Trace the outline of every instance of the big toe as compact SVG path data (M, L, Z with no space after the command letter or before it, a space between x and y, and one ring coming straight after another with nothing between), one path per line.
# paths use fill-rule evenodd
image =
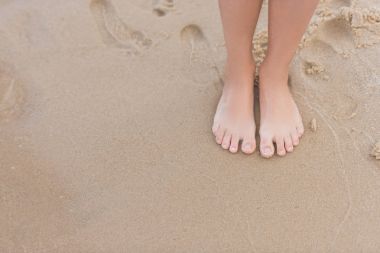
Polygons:
M241 150L246 154L251 154L255 151L256 147L256 143L255 138L251 136L248 136L243 139Z
M260 152L263 157L268 158L272 157L274 153L274 147L272 138L265 137L261 137L260 148Z

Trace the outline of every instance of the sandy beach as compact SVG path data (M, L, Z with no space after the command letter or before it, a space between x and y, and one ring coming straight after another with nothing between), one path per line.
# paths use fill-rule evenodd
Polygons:
M79 253L124 252L380 252L380 4L378 0L322 0L291 64L290 86L304 119L306 132L295 152L283 158L263 159L257 151L252 155L230 154L215 143L211 130L212 119L223 85L223 68L226 55L217 1L123 0L50 1L46 0L0 0L0 253L45 252ZM265 54L267 43L267 3L265 3L254 39L254 54L259 65Z

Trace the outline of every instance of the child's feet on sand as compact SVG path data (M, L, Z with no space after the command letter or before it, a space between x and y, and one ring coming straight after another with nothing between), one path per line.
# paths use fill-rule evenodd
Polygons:
M253 63L247 64L237 64L227 63L226 72L225 84L223 89L223 93L218 104L214 119L214 123L212 129L216 139L216 142L226 149L233 153L237 152L239 148L239 142L241 139L242 143L241 149L245 154L250 154L254 152L256 147L255 136L256 129L253 112L254 95L253 94L253 81L255 70L255 66Z
M261 65L260 72L260 95L259 93L260 101L260 152L263 157L270 158L275 152L274 142L276 143L277 155L284 156L288 152L292 152L295 146L299 145L299 140L303 134L304 130L302 119L296 104L290 92L288 85L288 70L279 68L278 66L270 66L270 64L265 63Z

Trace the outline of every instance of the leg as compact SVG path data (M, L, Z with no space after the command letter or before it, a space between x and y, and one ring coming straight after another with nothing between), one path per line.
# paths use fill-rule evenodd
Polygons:
M297 49L299 43L314 11L319 1L317 0L269 0L269 39L268 52L266 58L260 68L260 112L261 116L260 139L261 137L260 151L264 157L271 157L274 153L274 147L273 142L276 142L277 154L283 156L288 152L292 152L294 147L299 144L299 139L302 135L304 131L302 120L297 107L290 93L288 86L288 71L290 63Z
M253 153L256 147L255 138L255 124L253 114L253 81L255 69L255 65L252 55L252 39L253 35L261 8L262 0L219 0L221 14L227 51L227 61L225 71L225 83L222 94L216 112L212 129L218 144L221 144L224 149L228 149L234 153L238 151L239 140L243 140L242 151L246 153Z

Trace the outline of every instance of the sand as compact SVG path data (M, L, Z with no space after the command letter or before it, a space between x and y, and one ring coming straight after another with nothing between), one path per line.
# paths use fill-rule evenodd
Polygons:
M283 158L263 159L257 152L251 156L230 154L216 145L210 127L223 82L223 68L225 49L216 1L93 0L89 1L0 0L0 252L305 252L380 252L380 166L378 144L380 140L380 5L378 0L322 0L291 66L290 85L304 118L305 125L316 124L308 128L300 145L295 152ZM265 55L267 40L266 17L267 3L264 9L255 38L255 53L259 64Z

